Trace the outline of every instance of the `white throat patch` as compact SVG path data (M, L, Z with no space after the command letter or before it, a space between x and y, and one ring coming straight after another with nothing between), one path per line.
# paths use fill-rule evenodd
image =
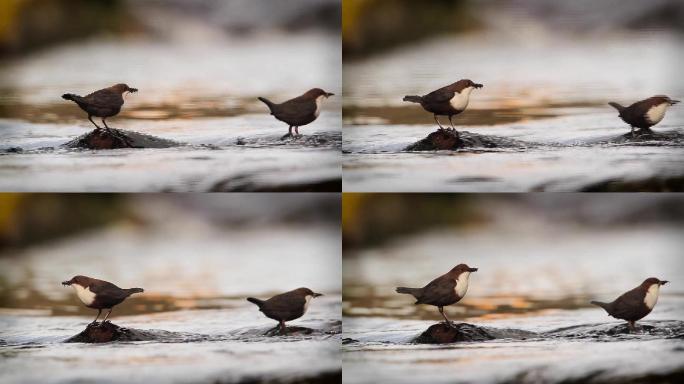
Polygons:
M91 292L89 288L85 288L81 286L78 284L72 284L72 286L76 292L80 300L87 306L91 305L94 302L95 298L95 293Z
M464 297L468 289L469 277L471 272L466 271L461 273L458 278L455 290L456 295L460 298Z
M658 284L652 284L647 291L644 300L645 305L650 309L653 309L657 302L658 298L660 285Z
M315 116L318 117L320 113L320 110L322 102L325 97L324 95L320 95L315 99L316 105Z
M654 125L661 121L664 117L666 111L670 104L665 102L658 105L651 107L646 114L646 118L650 123Z
M472 86L463 89L460 93L455 93L454 97L450 101L451 106L455 109L461 111L465 109L468 105L469 99L470 94L474 88Z
M308 309L310 302L313 296L311 295L306 295L305 297L304 312L305 314Z

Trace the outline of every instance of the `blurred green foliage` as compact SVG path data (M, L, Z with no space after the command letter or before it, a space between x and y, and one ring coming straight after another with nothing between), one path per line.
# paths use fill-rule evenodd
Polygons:
M137 25L134 18L126 12L125 1L119 0L1 0L0 5L0 54L4 55L21 53L69 39L86 38L97 32L104 32L121 33Z
M424 231L438 227L463 227L473 225L478 225L489 220L473 204L480 200L478 195L466 194L395 194L375 193L371 194L343 193L342 214L343 248L349 249L373 246L378 245L395 237L416 232Z
M480 24L473 15L469 2L461 0L344 0L343 5L343 52L345 58L353 58L378 52L398 45L415 41L427 37L438 34L463 32L477 29Z
M125 216L127 212L124 206L125 200L125 195L119 194L22 194L2 193L0 197L0 250L25 246L80 232L104 225ZM9 255L3 251L0 255Z

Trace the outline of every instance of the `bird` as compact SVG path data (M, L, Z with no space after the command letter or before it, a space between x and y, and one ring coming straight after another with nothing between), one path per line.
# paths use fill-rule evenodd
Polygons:
M424 304L437 306L447 325L451 326L452 324L445 314L443 307L457 303L465 296L468 288L470 274L477 271L479 268L472 268L465 264L459 264L445 274L436 278L422 288L417 288L397 287L395 292L403 294L410 294L418 300L414 304Z
M107 131L110 131L104 119L117 115L120 111L124 103L123 94L127 92L133 93L138 91L138 89L129 87L127 84L120 83L107 88L101 89L85 96L81 96L69 93L61 95L63 99L74 101L80 108L88 113L88 118L99 130L100 128L92 119L93 116L100 117Z
M589 302L604 309L611 316L618 319L627 320L630 330L635 330L635 322L643 318L649 314L657 303L660 287L668 282L654 277L650 277L645 280L637 287L623 294L612 302L608 303L596 301Z
M114 306L122 302L132 294L145 292L142 288L135 288L123 289L107 281L97 279L81 275L77 275L67 281L62 282L62 285L73 287L79 299L89 308L98 309L98 314L91 324L96 323L103 309L109 309L102 323L106 322Z
M653 126L657 124L664 118L666 110L671 106L681 102L678 100L674 100L667 96L663 95L657 95L652 97L636 102L629 106L625 107L616 102L609 102L608 104L616 109L619 113L619 117L631 127L631 133L634 137L634 128L638 128L641 130L648 130Z
M247 301L256 304L261 312L267 317L279 322L280 332L284 334L286 331L285 322L293 320L302 317L308 309L311 299L317 297L323 296L323 294L314 292L308 288L304 287L276 295L267 300L262 300L252 297L248 297Z
M434 120L438 125L441 131L445 129L438 120L438 116L448 116L451 126L451 130L456 132L452 119L456 115L464 111L468 105L470 95L473 89L482 88L482 84L475 83L468 79L461 79L461 80L441 88L422 96L412 95L408 95L403 98L403 101L418 103L427 111L433 113Z
M319 117L322 100L334 95L319 88L313 88L299 96L279 104L273 102L263 97L258 97L258 99L268 106L271 114L277 119L284 122L289 125L288 135L292 137L292 128L294 127L296 135L299 135L298 128L312 122Z

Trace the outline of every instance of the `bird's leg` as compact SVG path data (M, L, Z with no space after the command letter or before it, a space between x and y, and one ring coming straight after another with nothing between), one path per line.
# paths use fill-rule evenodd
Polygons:
M280 334L284 335L285 333L286 335L286 327L284 321L280 320L279 323L280 330Z
M91 324L93 324L97 323L97 319L98 319L101 313L101 309L98 309L98 313L96 317Z
M299 126L295 126L295 133L298 137L299 136L298 127Z
M100 128L92 119L92 116L89 115L88 118L92 124L93 123L96 127L97 129L101 129Z
M435 121L438 125L440 130L444 130L443 126L441 126L441 125L436 114L434 115L433 116Z
M292 135L292 130L293 126L289 126L288 133L291 137Z
M110 308L103 321L103 323L107 321L107 319L111 313L113 309L111 308Z
M106 123L105 118L102 118L102 122L104 125L107 131L111 133L111 131L109 127L108 127Z
M633 321L629 321L628 324L630 331L631 332L636 332L635 322Z
M633 126L631 126L631 135L633 139L635 136L635 131Z
M451 130L455 132L456 131L452 120L453 116L454 115L450 115L449 118L450 123L451 127Z
M438 307L439 311L445 320L446 324L451 327L453 327L452 323L450 321L446 316L445 314L442 306Z

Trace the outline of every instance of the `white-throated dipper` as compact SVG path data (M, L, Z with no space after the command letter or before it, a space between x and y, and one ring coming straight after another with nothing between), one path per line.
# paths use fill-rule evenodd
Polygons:
M288 133L291 137L293 126L295 129L295 134L299 135L298 128L301 126L306 125L314 121L319 116L322 100L334 95L319 88L313 88L306 92L302 95L279 104L274 103L263 97L258 97L258 99L267 105L272 115L277 119L284 122L289 125Z
M470 93L474 89L483 87L483 85L475 83L468 79L463 79L422 96L412 95L408 95L403 98L403 101L418 103L427 111L433 113L434 120L438 125L440 129L444 129L438 120L438 116L448 116L453 131L456 131L452 119L452 117L464 111L468 105Z
M280 332L285 333L286 329L285 322L296 319L304 315L308 308L311 299L323 295L320 293L314 293L311 289L303 287L274 296L267 300L262 300L248 296L247 300L257 305L260 311L264 313L267 317L275 320L279 322Z
M132 88L125 84L114 84L116 85L96 91L86 96L80 96L73 94L66 94L62 95L63 99L74 101L79 107L88 113L88 119L99 129L100 127L92 120L92 116L100 117L106 129L109 130L105 120L107 118L117 115L120 111L124 103L123 93L128 92L137 92L137 88Z
M608 104L618 110L620 118L625 122L630 125L633 137L635 127L641 130L647 130L651 127L659 123L664 117L667 109L671 106L680 102L677 100L673 100L667 96L663 95L657 95L644 100L639 101L629 106L625 107L615 102L609 102Z
M102 322L105 322L112 311L113 306L118 305L131 295L135 293L140 293L144 291L142 288L135 288L123 289L109 282L80 275L78 275L67 281L61 283L66 286L72 286L80 299L88 308L98 309L98 313L92 324L95 324L101 313L102 309L110 309Z
M602 307L612 317L628 321L630 330L635 330L635 322L649 314L657 303L660 287L668 282L657 278L652 277L647 279L637 287L623 294L612 302L607 303L596 301L591 301L592 304Z
M414 304L426 304L436 306L448 325L452 325L444 312L443 307L457 303L465 296L468 288L470 274L478 270L478 268L472 268L465 264L459 264L444 275L438 277L422 288L418 288L396 287L396 293L409 294L413 296L418 300Z

